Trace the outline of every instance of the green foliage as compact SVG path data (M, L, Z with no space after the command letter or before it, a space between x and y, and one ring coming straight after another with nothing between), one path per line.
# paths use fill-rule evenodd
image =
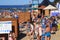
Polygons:
M55 4L60 1L60 0L55 0L54 3Z

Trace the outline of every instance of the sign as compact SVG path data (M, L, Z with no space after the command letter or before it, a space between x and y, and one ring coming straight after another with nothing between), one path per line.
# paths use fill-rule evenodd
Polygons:
M10 33L11 30L12 32L12 22L10 21L0 21L0 34Z

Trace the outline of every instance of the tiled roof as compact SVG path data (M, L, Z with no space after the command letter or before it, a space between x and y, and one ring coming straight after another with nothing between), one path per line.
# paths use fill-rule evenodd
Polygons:
M38 8L41 9L42 9L46 7L47 6L42 5Z

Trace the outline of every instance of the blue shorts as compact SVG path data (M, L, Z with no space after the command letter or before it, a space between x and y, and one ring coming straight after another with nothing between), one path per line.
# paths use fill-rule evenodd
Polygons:
M51 33L50 32L47 32L46 31L45 36L50 37L51 35Z

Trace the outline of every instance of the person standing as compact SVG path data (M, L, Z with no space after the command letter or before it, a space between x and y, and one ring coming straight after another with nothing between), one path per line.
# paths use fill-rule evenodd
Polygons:
M39 24L39 40L41 40L42 34L42 26L43 25Z
M50 25L49 21L46 25L45 36L45 40L50 40L51 36L50 29Z

